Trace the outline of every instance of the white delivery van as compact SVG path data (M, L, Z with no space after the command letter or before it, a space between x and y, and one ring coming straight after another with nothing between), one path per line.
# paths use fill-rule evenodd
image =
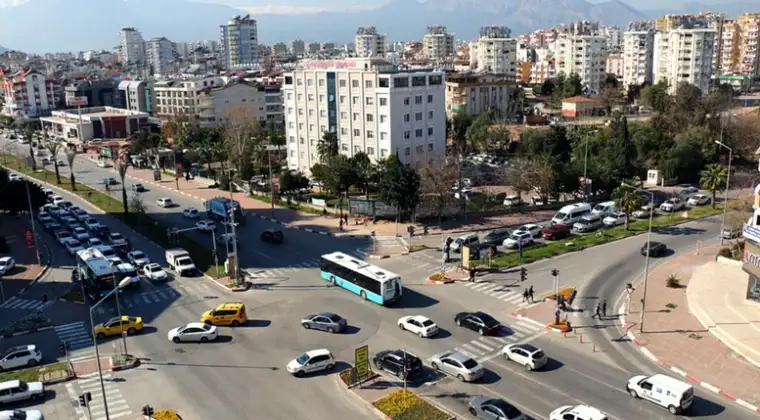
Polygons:
M189 254L186 250L179 248L166 250L166 260L169 267L181 276L191 275L197 270Z
M582 217L590 214L592 209L590 205L586 203L577 203L562 207L555 215L550 224L559 224L568 226L572 226L575 222L579 221Z
M592 209L592 214L598 215L603 218L612 214L617 211L616 206L614 201L608 201L599 203Z
M629 393L632 397L647 400L668 409L671 414L680 414L687 410L692 404L694 397L694 391L692 385L674 378L661 374L656 374L651 376L639 375L629 379L626 388Z

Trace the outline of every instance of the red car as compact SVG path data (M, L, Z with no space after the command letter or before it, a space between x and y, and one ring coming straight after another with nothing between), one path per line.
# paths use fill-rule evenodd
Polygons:
M560 224L556 224L548 227L543 230L542 233L543 238L547 240L557 240L565 238L571 235L571 226L568 226Z

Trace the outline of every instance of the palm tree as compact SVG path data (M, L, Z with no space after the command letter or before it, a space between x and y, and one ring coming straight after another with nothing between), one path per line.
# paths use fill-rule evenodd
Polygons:
M643 204L642 196L633 187L622 185L613 191L613 198L618 209L625 214L625 229L629 231L630 225L630 214L641 208Z
M66 149L65 152L69 167L70 175L70 179L71 187L72 191L76 191L76 185L75 181L74 168L73 168L75 160L76 155L76 151L73 149Z
M716 164L710 164L703 169L701 173L700 183L703 188L712 192L712 207L715 208L716 191L721 190L725 190L728 173L726 167Z
M57 184L61 184L61 180L59 170L57 156L62 144L58 142L52 141L46 143L46 147L50 153L54 164L55 171Z
M125 184L125 179L127 171L129 165L123 157L119 161L117 165L117 169L120 177L122 188L122 193L123 209L125 214L129 213L128 212L128 201L127 192Z
M317 145L317 149L319 157L321 163L326 163L330 158L338 155L339 151L337 134L333 132L329 132L325 131L322 137L319 141Z
M369 184L376 170L369 158L364 152L358 152L350 159L356 173L357 180L361 187L364 191L367 199L369 199Z

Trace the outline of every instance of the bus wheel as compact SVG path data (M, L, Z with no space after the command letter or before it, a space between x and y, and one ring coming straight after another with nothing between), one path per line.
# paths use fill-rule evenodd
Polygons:
M333 276L330 277L330 282L333 284L335 284L336 280L335 282L335 277Z
M361 291L360 293L360 297L364 300L367 300L367 297L365 291Z

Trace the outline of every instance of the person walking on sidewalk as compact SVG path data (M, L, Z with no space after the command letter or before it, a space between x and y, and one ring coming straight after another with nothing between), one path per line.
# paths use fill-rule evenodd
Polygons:
M470 282L474 282L475 280L475 275L476 273L474 268L470 268L469 271L469 280Z
M595 309L595 313L592 317L592 319L597 318L602 319L601 312L601 306L598 302Z
M524 290L523 297L523 302L528 302L529 297L530 299L530 294L528 289L527 288Z
M528 294L530 299L530 303L534 303L534 289L532 284L528 290Z
M607 312L606 314L607 308L607 303L606 299L604 300L603 300L601 308L602 308L602 314L605 318L607 316Z

